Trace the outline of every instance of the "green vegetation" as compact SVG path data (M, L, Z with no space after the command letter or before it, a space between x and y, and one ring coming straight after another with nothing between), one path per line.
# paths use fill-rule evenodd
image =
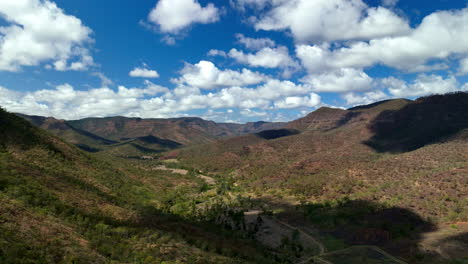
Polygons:
M207 188L200 179L189 174L185 176L148 169L157 165L148 160L143 167L138 161L109 159L105 157L97 159L58 139L33 127L23 120L2 110L0 114L1 135L0 173L0 263L275 263L278 258L254 242L242 232L224 229L212 220L230 211L231 205L218 198L198 211L196 205L202 204ZM228 191L221 188L217 193Z
M459 249L467 246L468 216L468 154L467 93L422 98L415 101L391 100L347 110L323 108L278 130L273 125L261 124L271 130L212 142L217 136L238 134L242 127L229 124L218 124L194 118L163 120L128 119L122 117L64 122L38 120L47 124L46 129L66 139L66 143L46 132L30 125L18 117L0 110L0 263L298 263L309 260L321 263L401 263L380 249L414 264L466 263L466 253ZM178 142L213 143L182 147ZM234 134L223 134L228 129L234 129ZM77 145L89 153L82 151L70 144Z

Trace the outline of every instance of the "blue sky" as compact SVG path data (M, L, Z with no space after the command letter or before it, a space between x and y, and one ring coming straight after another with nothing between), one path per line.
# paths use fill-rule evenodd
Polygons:
M82 1L7 0L0 3L0 105L10 111L71 119L93 116L137 116L147 118L162 118L184 116L197 116L221 122L284 121L295 119L322 106L346 107L399 97L414 98L431 94L468 90L468 14L467 1L457 0L410 1L382 0L227 0L160 0Z

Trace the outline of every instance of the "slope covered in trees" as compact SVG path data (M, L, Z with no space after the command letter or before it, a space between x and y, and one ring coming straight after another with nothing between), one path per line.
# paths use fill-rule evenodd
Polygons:
M275 263L276 259L271 253L255 243L243 233L218 227L211 219L230 210L221 202L204 203L204 210L198 210L193 199L206 191L206 182L192 174L180 175L152 169L157 165L148 160L145 164L121 159L99 159L33 126L18 116L0 110L0 263L220 263Z

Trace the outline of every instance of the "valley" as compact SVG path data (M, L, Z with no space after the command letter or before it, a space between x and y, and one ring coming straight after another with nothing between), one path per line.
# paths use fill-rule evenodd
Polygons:
M468 264L468 0L401 1L397 0L157 0L133 1L0 0L0 264Z
M120 118L106 118L72 121L12 114L2 110L0 117L0 201L0 263L186 263L316 263L451 264L466 263L468 243L468 93L457 93L421 98L414 101L394 100L348 109L321 108L300 119L287 123L217 124L213 122L189 118L164 120Z

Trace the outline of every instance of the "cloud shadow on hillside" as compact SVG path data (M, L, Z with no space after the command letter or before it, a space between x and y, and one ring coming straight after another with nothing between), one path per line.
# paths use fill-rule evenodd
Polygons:
M447 235L446 239L442 237L431 249L421 247L421 242L426 240L425 235L431 232L438 231L439 226L416 213L410 209L398 207L390 207L375 201L342 199L326 202L307 203L295 206L277 199L266 198L254 199L257 204L270 205L266 208L282 208L275 216L279 219L312 234L326 245L327 253L355 246L376 246L396 257L409 263L416 264L438 263L451 264L467 263L468 252L460 250L468 245L468 233L462 232L456 235ZM380 263L371 254L367 260L359 263ZM445 230L439 234L445 234Z
M412 151L430 144L444 141L455 135L464 129L468 129L468 93L463 92L444 95L435 95L421 98L399 110L388 110L381 113L370 123L369 128L374 134L371 138L363 143L380 152L387 152L398 153Z
M345 199L337 202L306 204L299 207L304 213L305 218L319 228L321 232L343 240L347 244L352 246L359 245L368 245L377 246L396 256L404 259L410 263L431 263L435 260L439 260L443 263L451 263L457 260L467 256L466 252L460 252L460 248L468 245L468 232L442 239L436 247L447 247L442 251L427 251L422 249L419 244L424 238L424 234L438 229L437 225L425 219L416 213L409 209L397 207L388 207L376 202L361 200L351 200Z
M258 133L255 133L255 135L259 137L267 140L271 140L280 138L290 136L296 135L300 133L300 131L293 129L279 129L275 130L265 130Z

